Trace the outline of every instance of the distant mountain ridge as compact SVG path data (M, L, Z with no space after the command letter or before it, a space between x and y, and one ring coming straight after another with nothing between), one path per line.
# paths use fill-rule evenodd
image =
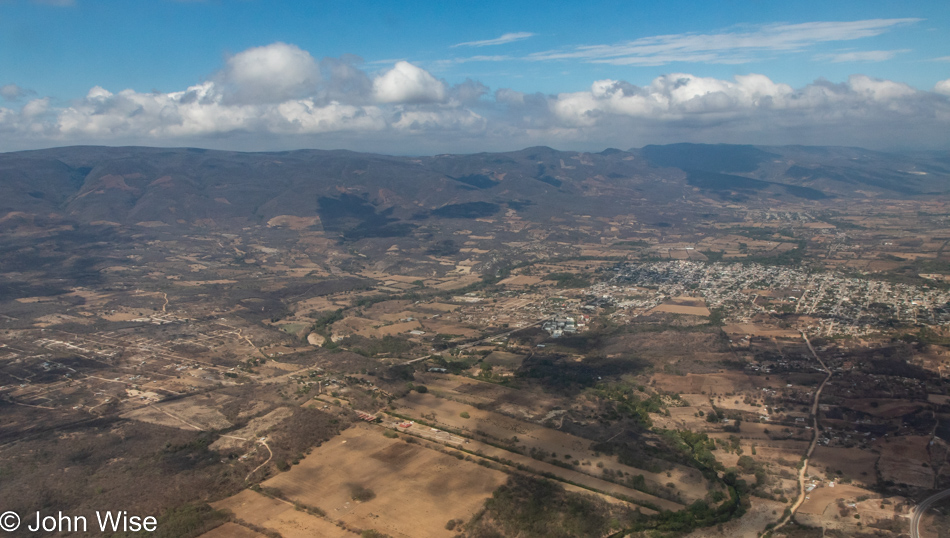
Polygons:
M316 217L324 230L355 238L401 234L423 220L446 218L488 218L510 210L531 219L547 218L565 209L584 214L611 215L629 210L629 200L666 202L699 195L747 203L771 199L813 201L860 196L904 198L950 195L950 153L891 154L852 148L824 147L675 144L622 151L613 148L597 153L562 151L537 146L512 152L422 157L399 157L342 151L308 150L250 153L184 148L78 146L0 154L0 227L28 219L130 224L143 222L176 226L207 222L264 222L278 216Z

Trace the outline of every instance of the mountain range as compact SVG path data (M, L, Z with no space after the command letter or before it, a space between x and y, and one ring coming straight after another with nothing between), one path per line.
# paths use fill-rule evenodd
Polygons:
M701 204L815 203L854 198L912 199L950 196L950 152L886 153L846 147L762 146L677 144L626 150L608 149L598 153L559 151L546 147L534 147L512 152L410 157L323 150L246 153L188 148L110 147L79 146L0 154L0 230L80 223L228 226L264 222L279 216L315 217L312 225L345 238L400 236L427 219L473 219L489 217L509 209L531 221L565 213L607 216L629 212L631 205L658 206L685 200Z

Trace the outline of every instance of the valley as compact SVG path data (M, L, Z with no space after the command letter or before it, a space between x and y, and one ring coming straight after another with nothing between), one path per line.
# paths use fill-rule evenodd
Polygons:
M0 477L0 496L23 513L63 505L79 513L110 501L158 517L165 536L665 536L909 536L916 503L950 486L950 162L945 153L887 154L856 149L681 144L592 154L532 148L513 153L398 157L342 152L233 153L188 149L79 147L0 155ZM919 528L935 537L942 515L929 511Z

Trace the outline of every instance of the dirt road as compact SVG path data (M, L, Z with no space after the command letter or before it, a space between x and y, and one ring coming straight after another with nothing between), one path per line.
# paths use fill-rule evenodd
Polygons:
M485 342L499 337L512 335L515 332L519 331L542 324L546 320L540 320L525 326L520 327L485 337L476 341L458 345L447 349L453 349L456 347L460 349L464 349L481 344ZM427 355L422 357L410 360L404 363L404 366L428 359L430 355Z
M791 520L805 499L805 489L804 482L808 467L809 460L816 447L819 435L818 414L818 409L821 393L823 389L832 376L832 372L827 367L817 354L806 334L802 332L802 336L810 351L815 358L821 365L826 374L826 378L822 382L815 393L811 409L813 437L804 456L802 466L799 471L798 480L800 493L794 504L792 505L788 514L774 527L773 532L781 528Z
M251 476L266 465L266 464L270 462L273 457L273 453L267 443L266 438L263 438L256 440L261 444L268 450L269 454L268 459L256 468L249 473L245 479L246 482Z

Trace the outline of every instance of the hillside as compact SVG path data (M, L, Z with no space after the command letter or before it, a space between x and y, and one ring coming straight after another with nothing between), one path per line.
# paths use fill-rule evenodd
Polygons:
M562 152L541 146L508 153L398 157L338 151L307 150L265 153L242 153L193 149L74 147L0 154L0 227L41 221L139 223L143 222L185 225L259 223L281 215L318 218L322 229L352 238L404 235L427 219L491 217L509 208L528 220L544 220L567 213L609 216L628 212L631 205L644 200L650 208L681 200L697 206L732 201L748 204L825 200L840 197L907 198L950 194L950 156L943 154L888 154L851 148L771 147L679 144L595 153Z

